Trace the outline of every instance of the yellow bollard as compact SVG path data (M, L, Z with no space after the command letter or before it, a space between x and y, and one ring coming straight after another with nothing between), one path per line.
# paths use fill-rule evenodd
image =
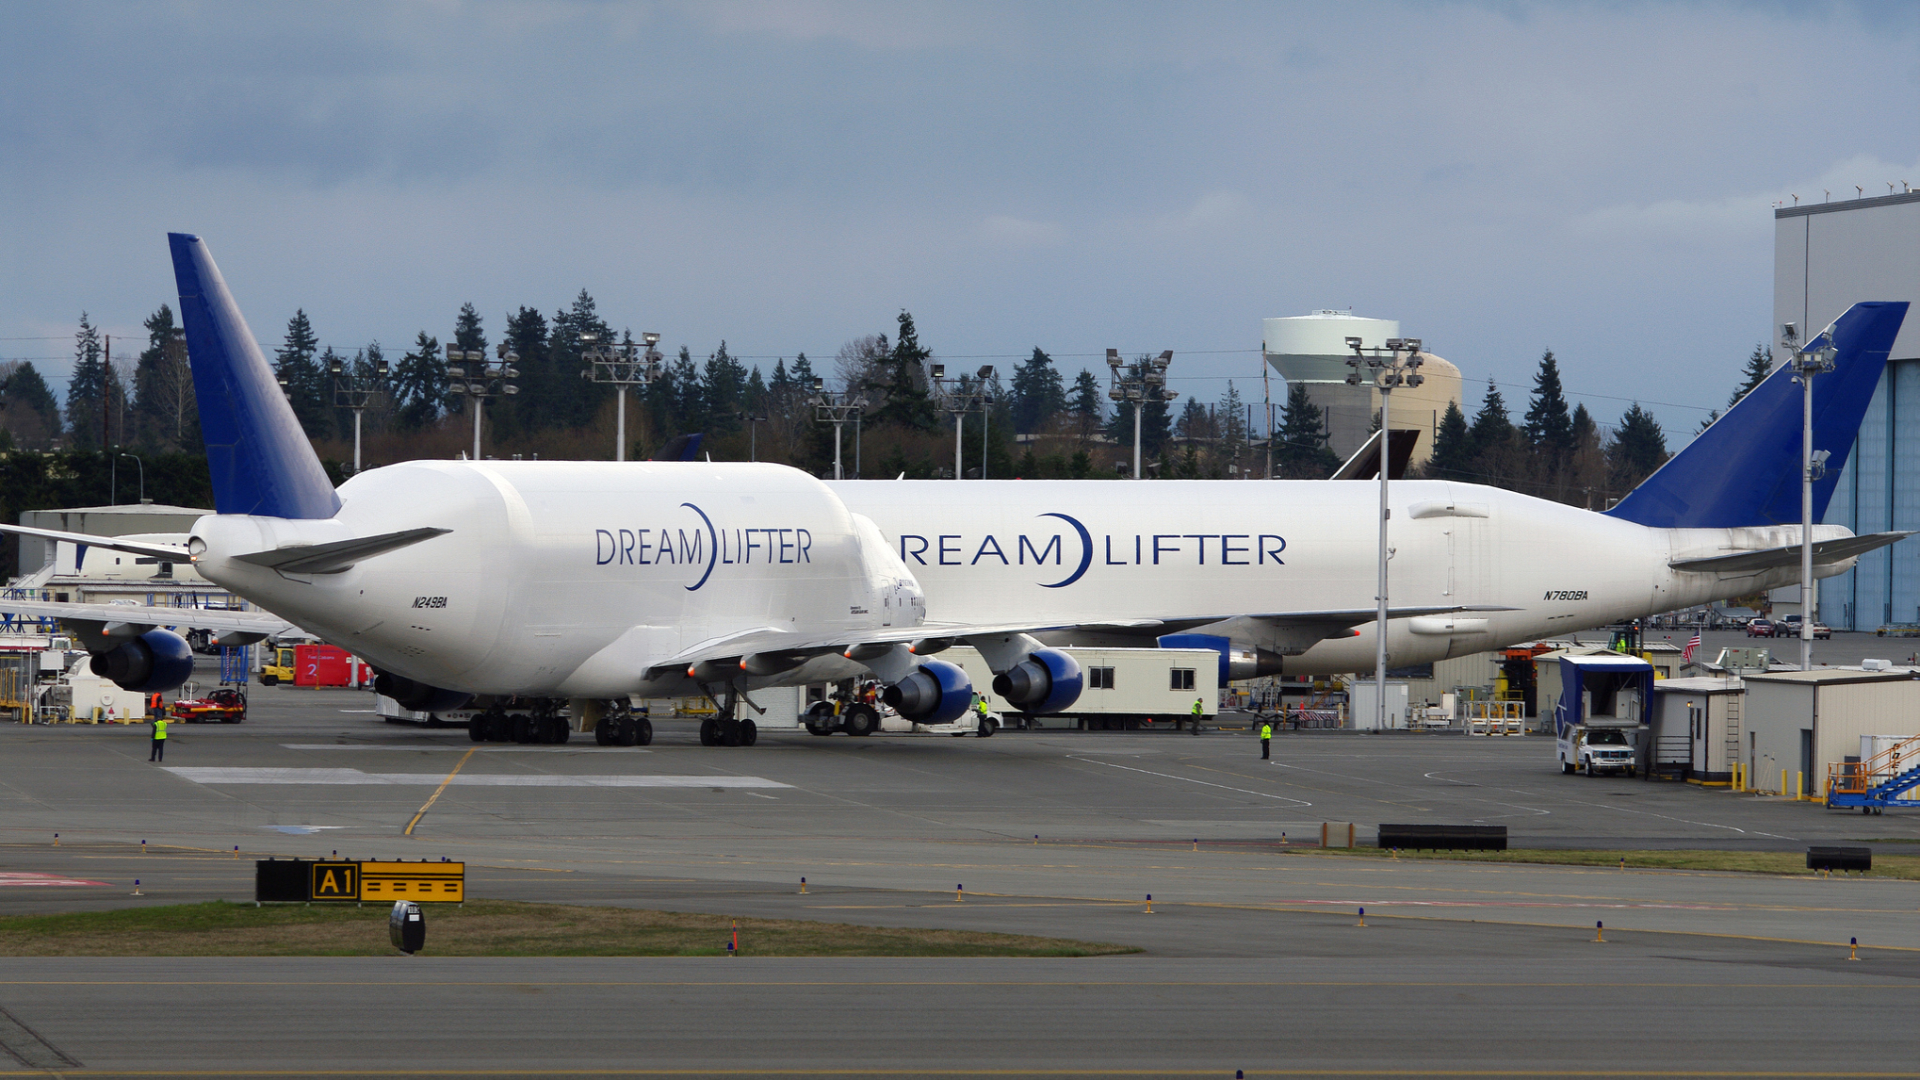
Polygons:
M964 896L964 889L962 884L956 884L956 902L963 902Z
M1604 943L1603 930L1603 923L1596 920L1596 934L1595 943Z
M1626 860L1624 855L1622 855L1619 861L1619 870L1624 871L1626 867Z
M1788 794L1787 777L1787 770L1783 768L1781 771L1780 790L1780 795L1784 796Z
M1857 950L1857 937L1850 937L1850 955L1848 959L1851 961L1858 961Z
M1364 919L1364 907L1360 907L1358 910L1359 920L1357 925L1360 927L1364 927L1366 925Z
M807 894L807 882L805 877L800 878L800 894L804 895Z
M1804 773L1796 770L1795 775L1795 784L1793 797L1795 801L1804 801Z
M1147 894L1146 899L1146 908L1145 913L1150 915L1153 914L1152 905L1152 898L1151 894Z
M59 834L55 832L53 839L53 846L57 848L60 846Z
M143 838L140 842L141 852L142 855L146 854L147 850L147 843Z

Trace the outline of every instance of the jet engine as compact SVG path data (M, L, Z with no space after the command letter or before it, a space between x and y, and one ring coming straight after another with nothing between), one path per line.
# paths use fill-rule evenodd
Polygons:
M971 707L974 695L969 677L960 666L937 660L927 660L900 681L886 687L882 696L885 703L909 720L923 724L945 724L957 720Z
M187 682L192 676L194 662L192 649L184 638L167 630L156 629L149 631L106 652L92 654L89 665L92 674L107 678L124 690L151 693L175 689Z
M391 698L403 708L421 712L445 712L460 708L472 700L473 694L440 688L381 671L376 677L374 687L376 693Z
M1202 634L1177 634L1158 637L1157 642L1161 648L1186 649L1209 649L1219 653L1219 683L1223 688L1228 682L1281 674L1283 658L1280 654L1221 636Z
M995 676L992 683L993 692L1026 714L1057 714L1070 707L1080 695L1084 687L1084 677L1076 660L1066 653L1052 649L1039 649L1005 672Z

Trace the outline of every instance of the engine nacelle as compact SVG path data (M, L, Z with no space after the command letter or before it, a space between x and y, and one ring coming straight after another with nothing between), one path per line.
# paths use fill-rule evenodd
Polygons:
M1049 714L1061 712L1072 706L1084 689L1084 677L1076 659L1062 651L1041 648L1007 671L995 676L992 683L993 692L1026 714Z
M194 662L192 649L184 638L167 630L156 629L145 633L107 652L93 654L88 665L93 674L107 678L124 690L151 693L177 689L192 677Z
M1281 674L1283 657L1277 653L1221 636L1198 634L1177 634L1158 637L1157 642L1161 648L1190 649L1209 649L1219 653L1219 685L1225 687L1228 682Z
M381 671L376 677L373 687L377 693L391 698L402 707L412 711L437 713L458 709L472 700L473 694L440 688Z
M970 680L965 671L956 665L938 660L927 660L902 680L885 688L882 695L883 701L907 719L920 724L946 724L959 719L972 705L974 694Z

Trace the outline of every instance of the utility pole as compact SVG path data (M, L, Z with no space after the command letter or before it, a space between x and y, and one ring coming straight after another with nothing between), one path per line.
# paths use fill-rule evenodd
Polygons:
M945 364L931 364L930 374L934 387L933 395L938 407L954 415L955 429L955 462L953 476L956 480L963 479L963 422L966 414L979 408L984 414L989 407L989 400L984 391L985 381L992 376L994 369L991 365L981 367L977 373L978 389L970 388L963 375L956 381L952 390L947 389ZM986 476L987 437L983 431L983 456L982 479Z
M1386 708L1385 685L1389 615L1388 565L1392 552L1389 546L1389 490L1391 430L1389 422L1389 396L1396 386L1419 387L1425 380L1418 370L1423 364L1420 339L1388 339L1384 348L1366 348L1359 337L1346 337L1345 342L1355 355L1346 361L1351 370L1345 381L1352 387L1370 380L1380 393L1380 434L1377 450L1379 481L1379 514L1378 525L1375 705L1375 730L1386 730Z
M1109 398L1117 402L1132 402L1134 411L1134 442L1132 479L1142 479L1142 420L1144 404L1149 401L1172 401L1179 394L1166 388L1166 370L1172 359L1172 350L1163 351L1160 357L1142 360L1139 375L1130 377L1122 377L1123 363L1117 349L1109 348L1106 353L1110 374Z
M376 400L385 398L388 393L389 362L382 356L376 361L371 374L358 371L348 372L342 360L335 354L329 365L334 407L350 409L353 417L354 437L353 469L356 476L362 469L362 415L365 409Z
M489 361L484 350L462 350L449 343L445 348L449 393L466 396L473 403L473 461L481 460L482 423L485 403L495 397L516 395L519 388L512 382L521 374L511 365L520 359L505 341L496 344L496 361Z
M649 332L643 334L644 351L638 351L631 341L612 347L600 342L596 333L580 334L580 340L588 345L582 356L588 366L582 369L582 377L592 382L617 386L616 462L626 461L626 409L627 389L632 386L650 386L658 377L662 360L661 355L655 348L661 334Z
M1802 348L1796 347L1797 329L1794 323L1782 325L1782 342L1791 352L1794 378L1803 388L1803 404L1801 501L1800 668L1804 671L1810 670L1818 588L1813 575L1813 484L1824 477L1829 451L1813 449L1813 376L1832 370L1837 356L1830 325Z

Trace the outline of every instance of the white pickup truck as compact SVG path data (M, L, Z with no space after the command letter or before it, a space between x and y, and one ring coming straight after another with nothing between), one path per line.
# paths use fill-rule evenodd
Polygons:
M1603 772L1616 772L1629 777L1637 773L1636 751L1623 728L1578 724L1567 727L1556 740L1558 760L1563 774L1582 772L1595 777Z

